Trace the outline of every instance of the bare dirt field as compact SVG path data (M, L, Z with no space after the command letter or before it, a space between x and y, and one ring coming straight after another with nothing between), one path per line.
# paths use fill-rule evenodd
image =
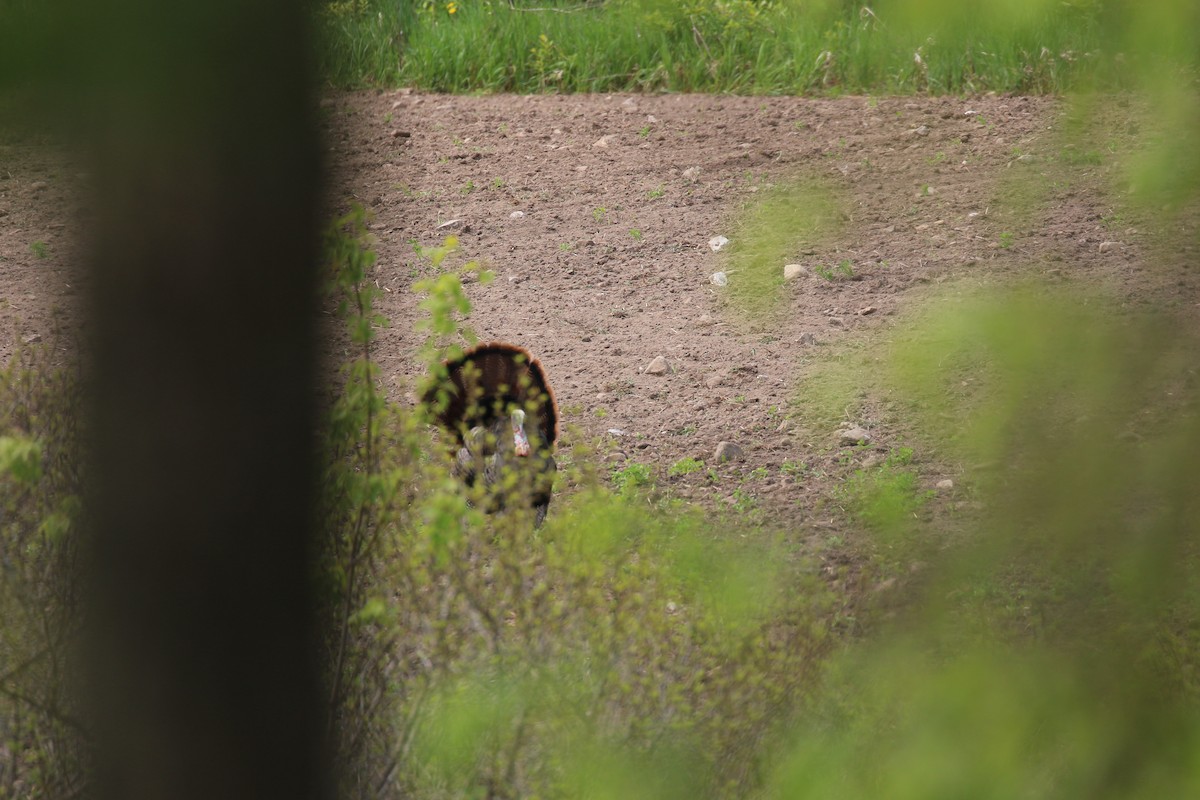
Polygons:
M799 99L702 96L437 96L395 92L335 95L321 103L331 172L330 213L360 202L369 209L379 257L375 277L384 294L378 308L393 324L380 334L377 354L393 398L404 401L418 373L415 280L433 269L412 245L431 246L458 235L462 257L480 259L497 280L466 286L475 309L468 322L481 338L522 343L543 361L572 432L563 444L566 458L579 440L602 441L609 465L647 464L674 494L719 508L740 503L756 507L781 523L818 522L827 485L812 475L835 474L893 446L905 433L883 412L842 420L871 431L875 444L844 458L835 430L790 425L787 417L803 400L808 366L849 346L874 347L906 310L938 286L1012 273L1110 291L1130 306L1169 309L1196 323L1199 273L1189 267L1194 253L1161 237L1161 223L1124 207L1121 161L1139 131L1119 110L1082 140L1065 138L1066 104L1053 99L1024 97ZM79 169L25 141L0 144L0 359L24 342L50 341L60 320L76 315L70 233ZM838 211L835 231L798 244L784 262L804 265L809 272L785 284L780 316L752 319L738 312L709 277L729 264L708 242L721 234L738 243L735 219L775 186L796 178L827 189ZM718 466L713 453L722 440L739 444L746 459ZM687 456L705 463L705 470L668 477L668 467ZM942 475L931 461L921 475L932 486ZM665 375L645 371L658 355L668 362ZM807 479L784 468L801 462L811 468ZM845 261L851 274L828 276Z

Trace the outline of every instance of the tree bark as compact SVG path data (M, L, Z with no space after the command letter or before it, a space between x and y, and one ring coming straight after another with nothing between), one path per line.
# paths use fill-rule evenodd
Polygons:
M88 96L97 203L90 277L91 500L89 633L85 662L96 740L97 787L102 796L129 798L317 798L331 795L322 732L313 590L314 291L319 172L307 5L289 0L215 0L181 4L151 0L94 0Z

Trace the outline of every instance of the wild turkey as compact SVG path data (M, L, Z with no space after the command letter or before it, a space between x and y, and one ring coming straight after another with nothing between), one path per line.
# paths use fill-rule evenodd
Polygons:
M431 409L438 424L455 435L459 446L453 470L469 486L474 486L481 476L487 489L489 511L501 510L510 502L527 502L535 511L535 526L541 526L547 512L557 465L551 453L558 435L558 416L555 398L539 362L524 347L498 342L478 345L445 366L447 376L425 392L423 400Z

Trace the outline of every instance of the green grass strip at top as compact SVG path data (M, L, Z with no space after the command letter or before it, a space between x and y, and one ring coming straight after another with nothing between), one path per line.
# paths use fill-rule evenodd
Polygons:
M543 0L537 3L467 2L384 3L380 0L348 0L325 4L318 18L325 35L324 74L337 87L410 85L427 91L556 92L666 91L765 94L823 94L844 92L945 93L989 91L1056 93L1096 80L1102 59L1096 14L1032 1L1045 11L1009 21L991 16L912 17L899 3L883 1L870 9L827 3L690 0L611 0L586 3Z

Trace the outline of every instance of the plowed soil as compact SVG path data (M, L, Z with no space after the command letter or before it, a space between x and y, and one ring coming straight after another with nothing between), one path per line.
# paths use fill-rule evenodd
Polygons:
M691 96L435 96L396 92L336 95L321 103L331 171L330 214L358 201L369 208L379 258L374 278L384 293L378 309L391 320L376 349L390 393L403 402L418 375L415 280L433 269L414 249L457 235L463 259L478 258L497 280L466 286L474 308L468 324L482 337L523 344L543 361L572 432L562 444L566 459L576 442L598 440L609 465L647 464L673 493L716 507L753 504L783 522L820 517L823 472L834 474L892 446L900 434L886 418L846 418L872 432L875 447L856 450L847 462L835 431L788 425L788 412L802 402L807 365L856 342L873 346L905 311L939 283L1010 274L1105 288L1132 306L1173 309L1196 323L1199 272L1188 268L1193 253L1162 238L1160 222L1129 210L1123 200L1123 159L1139 133L1131 111L1118 109L1084 140L1065 138L1067 107L1059 100L1029 97L804 99ZM32 143L0 142L0 359L26 341L51 341L60 321L76 315L70 225L78 169ZM794 178L828 189L838 211L836 230L813 241L799 240L788 259L811 272L785 284L780 316L753 319L738 312L709 277L729 264L708 242L720 234L736 240L735 219L774 187ZM717 465L713 453L722 440L740 445L746 460ZM668 467L687 456L706 463L701 472L669 478ZM662 376L644 371L658 355L670 366ZM931 462L921 477L931 485L943 476ZM809 464L809 478L788 473L789 463ZM846 261L853 275L821 276ZM341 339L331 333L329 347L337 356Z

